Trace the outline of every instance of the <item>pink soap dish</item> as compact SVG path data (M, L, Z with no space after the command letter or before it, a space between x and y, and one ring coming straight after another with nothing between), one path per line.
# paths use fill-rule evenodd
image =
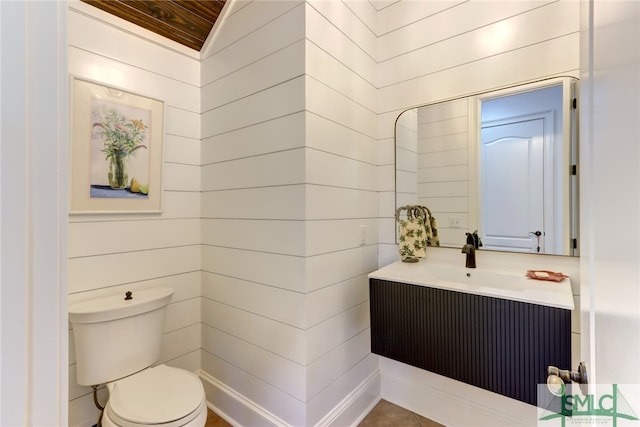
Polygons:
M559 282L563 280L568 277L562 273L545 270L528 270L526 276L529 278L537 280L541 280Z

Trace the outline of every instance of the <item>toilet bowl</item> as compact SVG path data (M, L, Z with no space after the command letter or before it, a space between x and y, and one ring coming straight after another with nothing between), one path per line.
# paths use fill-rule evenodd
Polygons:
M184 370L162 365L158 365L127 377L107 384L109 392L109 399L105 409L102 421L102 425L106 427L131 427L160 425L164 427L191 427L202 426L206 423L207 411L205 395L201 382L195 374Z

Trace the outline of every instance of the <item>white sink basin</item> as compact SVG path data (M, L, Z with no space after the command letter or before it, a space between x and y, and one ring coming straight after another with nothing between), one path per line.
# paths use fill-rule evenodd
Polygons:
M530 279L526 277L526 270L521 275L517 274L486 270L479 268L474 269L436 264L424 259L417 263L404 263L400 261L390 264L369 274L369 278L373 278L390 281L430 287L493 297L567 309L574 309L570 278L566 278L561 282L556 282Z

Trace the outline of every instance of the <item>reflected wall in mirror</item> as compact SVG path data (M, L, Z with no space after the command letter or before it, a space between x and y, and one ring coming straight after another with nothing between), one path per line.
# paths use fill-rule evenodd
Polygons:
M438 220L441 247L462 247L466 241L465 233L477 230L483 243L482 249L516 252L577 256L578 221L577 142L576 78L561 77L440 102L406 110L397 118L395 131L396 147L396 207L411 204L426 205Z

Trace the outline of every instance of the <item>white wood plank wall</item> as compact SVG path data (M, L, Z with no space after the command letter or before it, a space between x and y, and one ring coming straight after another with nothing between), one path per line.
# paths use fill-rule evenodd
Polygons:
M306 425L329 424L331 411L377 372L377 358L370 353L368 286L367 274L377 268L377 147L375 68L372 56L375 49L375 37L367 27L351 13L343 2L307 1L306 8L306 49L307 167L306 216L307 256L306 262L308 382L308 412ZM353 404L352 413L358 406L368 405L373 396L365 395ZM334 420L335 425L346 425L350 415L342 414L344 421Z
M397 116L405 109L501 87L559 75L579 76L579 35L580 3L572 0L511 2L457 1L437 2L393 1L366 2L347 0L345 4L374 31L377 38L375 57L377 73L375 84L378 90L378 132L379 226L379 265L385 265L398 259L394 229L395 189L388 185L394 177L394 126ZM445 405L435 409L424 397L429 393L415 394L424 384L410 376L402 378L402 365L389 360L381 365L381 384L382 396L447 425L460 423L456 416L458 407ZM484 251L478 254L480 264L487 267L507 264L527 269L535 264L574 272L574 300L579 301L578 259L491 253ZM434 261L462 265L459 250L447 249L431 249L426 257ZM496 417L504 408L493 406L490 399L476 402L476 410L486 406L497 426L501 421ZM574 342L573 357L579 357L579 322L576 314L572 327ZM459 188L432 189L452 200L456 194L463 194L463 186ZM446 382L446 389L465 398L470 397L453 382ZM456 199L462 202L445 210L463 213L466 209L462 196ZM440 213L439 224L447 226L448 217ZM448 231L443 229L445 239Z
M379 261L382 266L398 258L393 233L382 231L393 229L394 189L384 186L393 175L394 161L394 120L406 108L441 101L491 89L558 75L578 75L579 61L579 2L568 0L553 1L491 2L472 1L424 2L403 1L378 3L353 0L346 3L360 19L368 21L378 37L376 54L378 99L380 207L380 242ZM440 225L448 223L446 218L439 219Z
M556 75L578 75L579 3L572 0L505 2L328 1L231 1L212 39L199 56L75 1L69 4L69 72L166 101L163 211L162 215L72 216L69 222L69 299L82 298L85 291L120 291L131 286L170 285L176 292L168 314L163 361L192 370L200 369L216 384L219 409L243 425L269 424L312 425L349 424L377 397L378 360L369 351L368 273L398 257L394 240L395 180L394 126L397 115L406 108L493 88ZM82 424L96 414L87 389L75 386L73 357L70 368L70 425Z
M305 137L304 104L304 4L294 1L276 2L245 2L233 4L218 27L218 36L202 61L202 267L203 271L202 340L202 370L239 395L278 418L294 425L304 425L306 380L304 270L305 239L304 234ZM215 402L219 410L242 424L267 422L253 419L231 402L221 399Z
M322 13L347 14L340 2L238 2L228 11L218 37L203 60L203 153L203 371L282 421L292 425L312 425L319 421L377 368L369 351L367 282L366 274L377 267L377 199L374 85L344 64L352 58L343 49L360 50ZM244 417L230 404L220 410L236 417ZM372 75L370 57L360 68L360 73Z
M201 326L200 304L200 67L198 58L177 46L173 46L83 3L71 2L68 15L68 66L70 74L92 80L165 101L162 215L71 215L68 224L68 252L69 302L85 298L88 291L108 293L155 286L171 286L175 292L168 309L165 327L165 336L161 363L196 371L200 369ZM75 362L73 336L70 332L69 403L69 424L75 426L95 424L98 414L92 400L90 387L79 387L75 381Z
M396 206L402 206L409 204L415 204L417 197L418 169L418 109L411 109L405 111L399 116L395 125L395 156L396 174L395 178L396 182Z
M469 100L465 98L458 100L436 104L418 109L418 124L417 183L418 203L429 208L438 221L438 229L441 245L459 247L465 242L465 232L469 230L469 188L468 169L469 149L468 145L469 125ZM449 228L451 217L456 217L461 225L457 228Z

